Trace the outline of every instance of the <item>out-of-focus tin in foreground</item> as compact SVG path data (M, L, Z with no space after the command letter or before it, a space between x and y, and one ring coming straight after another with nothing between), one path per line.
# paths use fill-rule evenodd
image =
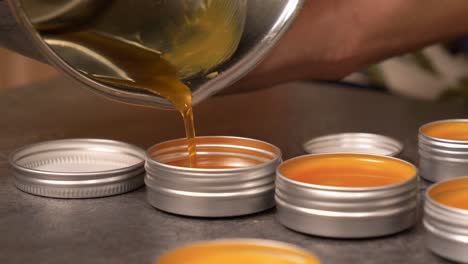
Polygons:
M176 264L180 263L191 264L256 264L262 263L275 264L319 264L319 260L314 256L302 249L292 245L277 241L253 239L232 239L228 240L220 240L201 242L176 249L165 254L158 259L155 264Z
M278 148L268 143L253 139L234 137L216 136L196 137L197 154L195 167L188 167L187 139L178 139L156 144L147 151L146 175L145 179L148 201L156 208L168 212L182 215L204 217L223 217L250 214L274 207L274 188L275 170L281 162L281 153Z
M468 176L444 181L431 186L426 193L426 200L424 208L424 218L423 222L427 231L426 238L426 244L428 248L436 254L445 258L459 262L468 263Z
M279 221L285 226L297 231L318 236L341 238L358 238L382 236L398 232L413 226L416 221L419 198L418 187L417 169L411 164L395 158L374 155L342 153L344 154L322 154L302 156L285 161L277 170L276 189L277 216Z
M422 126L419 131L419 158L420 175L426 179L435 182L458 177L467 176L468 168L468 119L453 119L451 120L443 120L430 123Z

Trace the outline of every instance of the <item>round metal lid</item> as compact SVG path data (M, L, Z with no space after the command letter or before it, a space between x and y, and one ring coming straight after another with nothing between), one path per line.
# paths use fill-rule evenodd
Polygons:
M37 143L16 150L10 156L10 162L15 179L15 186L23 191L36 195L61 198L87 198L113 195L131 191L143 185L145 154L143 150L133 145L117 141L98 139L64 139Z
M342 133L338 134L327 135L315 138L308 141L302 146L307 153L315 154L334 153L354 153L369 154L389 156L397 156L403 149L403 144L398 140L382 135L367 133Z

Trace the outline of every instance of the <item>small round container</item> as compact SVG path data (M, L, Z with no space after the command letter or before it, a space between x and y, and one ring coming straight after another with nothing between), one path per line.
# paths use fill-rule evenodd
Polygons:
M312 154L341 153L353 153L370 154L388 156L396 156L400 154L403 149L403 144L399 141L393 138L387 136L369 133L340 133L338 134L327 135L311 139L304 144L303 147L306 152Z
M419 198L417 170L411 163L391 157L373 155L345 153L341 154L327 154L307 155L294 158L284 162L277 170L276 191L277 216L280 223L294 230L313 235L337 238L360 238L381 236L395 233L411 227L416 223Z
M427 232L426 235L426 246L436 254L443 257L457 262L468 263L468 176L444 181L431 186L426 192L426 200L424 208L424 214L423 223Z
M228 240L220 240L201 242L186 246L170 251L159 258L155 264L175 264L179 263L190 264L257 264L261 263L276 264L320 264L319 260L313 255L306 251L293 245L288 244L281 242L268 240L250 239L232 239Z
M171 213L190 216L207 217L223 217L250 214L274 207L274 188L275 170L281 162L281 153L278 148L268 143L252 139L245 138L217 136L195 138L197 154L197 168L178 166L188 159L186 138L168 141L153 146L147 151L146 174L145 180L148 200L155 208Z
M440 181L468 175L468 119L455 119L451 120L443 120L429 123L421 127L419 131L419 161L420 173L422 177L430 181Z
M99 197L120 194L133 190L143 185L145 153L141 148L125 143L111 140L93 139L67 139L50 141L33 144L16 150L10 156L10 163L15 180L16 187L25 192L42 196L61 198L86 198Z

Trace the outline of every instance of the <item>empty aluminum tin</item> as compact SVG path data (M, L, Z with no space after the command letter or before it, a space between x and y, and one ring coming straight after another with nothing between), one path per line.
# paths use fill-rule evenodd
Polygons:
M113 195L131 191L143 185L145 152L137 147L126 143L111 140L93 139L67 139L61 140L48 141L27 146L14 151L10 156L10 163L15 179L15 185L22 191L41 196L64 198L87 198Z
M468 189L468 176L444 181L431 186L426 192L426 200L424 208L424 215L423 222L426 229L426 246L436 254L448 259L459 262L468 263L468 210L456 208L444 203L440 200L441 195L450 195L447 198L453 201L461 194L458 198L464 198L460 202L467 205Z
M402 160L390 157L373 155L345 153L341 154L320 154L300 156L284 162L277 170L276 187L276 193L277 217L280 223L291 229L308 234L327 237L340 238L361 238L388 235L407 229L414 225L417 219L419 198L417 170L413 165ZM411 175L406 180L399 183L374 187L340 187L324 185L311 184L290 179L281 173L282 168L299 160L311 157L333 157L346 158L350 156L356 156L368 162L370 167L376 159L393 165L408 166ZM333 166L338 166L338 163L333 163ZM326 172L322 177L327 177Z
M468 128L468 119L454 119L452 120L442 120L426 124L419 129L419 141L418 145L419 149L419 159L420 175L426 179L435 182L462 176L468 176L468 140L456 140L435 137L428 135L431 129L444 129L444 125L451 129L458 129L452 125L461 124ZM458 132L465 133L468 139L468 130Z
M301 264L320 264L319 260L313 255L303 249L290 244L277 241L256 239L224 239L218 240L199 242L190 245L184 246L168 252L160 257L155 264L173 264L177 263L194 264L200 263L207 264L238 263L278 263Z
M145 182L147 186L147 193L148 201L156 208L168 212L182 215L204 217L220 217L250 214L274 207L274 187L275 171L281 160L281 154L278 148L268 143L252 139L220 136L196 137L197 155L197 161L203 161L207 162L208 167L202 168L195 168L170 165L168 163L182 159L187 159L187 146L186 139L177 139L154 145L148 150L147 155ZM210 168L209 163L212 158L216 161L215 168ZM231 168L217 168L219 161Z
M312 139L304 143L303 147L306 152L312 154L341 153L359 153L380 155L387 156L396 156L400 154L403 149L403 144L399 141L393 138L387 136L369 133L340 133L338 134L326 135Z

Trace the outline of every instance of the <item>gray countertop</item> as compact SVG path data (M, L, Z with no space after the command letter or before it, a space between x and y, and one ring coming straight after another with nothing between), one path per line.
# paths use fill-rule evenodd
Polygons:
M420 221L416 227L396 235L373 239L341 240L309 236L286 229L275 220L275 209L244 217L221 219L204 219L176 216L156 210L145 201L145 188L122 195L97 199L69 200L38 197L21 192L14 187L12 175L9 171L7 157L12 150L30 143L52 139L85 137L114 139L136 144L144 148L161 141L183 136L183 124L177 113L130 106L106 100L64 79L59 79L0 94L0 263L114 263L152 263L156 257L166 250L194 241L212 239L241 237L279 240L301 246L313 252L325 263L447 263L424 248L424 230ZM319 135L340 132L369 132L380 133L400 139L406 145L402 157L414 163L417 158L417 130L420 125L437 119L467 117L468 107L460 104L431 103L395 97L374 92L354 90L329 85L296 83L256 92L213 98L194 108L198 135L231 135L255 138L271 142L282 149L284 159L303 154L301 146L304 141ZM423 182L421 188L425 189L428 184Z

